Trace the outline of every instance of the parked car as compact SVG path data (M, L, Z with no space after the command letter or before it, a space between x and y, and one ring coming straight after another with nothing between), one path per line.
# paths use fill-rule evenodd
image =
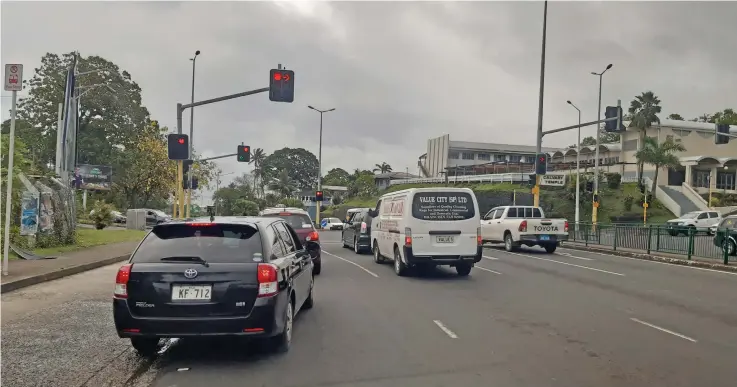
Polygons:
M713 240L714 245L726 250L728 255L737 256L737 215L726 216L715 228L714 233L715 236Z
M116 331L121 338L129 338L133 347L142 355L153 355L158 351L160 338L203 336L239 336L268 340L275 350L286 351L291 347L294 317L299 311L313 307L313 260L293 228L280 218L226 217L215 220L175 221L156 225L117 273L113 301L113 314Z
M544 212L542 208L530 206L502 206L491 209L481 220L481 234L482 242L503 243L506 251L514 251L520 246L539 246L544 248L547 253L554 253L561 241L567 241L569 225L567 219L555 219L545 218Z
M354 212L342 232L341 236L343 247L351 247L357 255L367 251L371 251L371 242L370 238L371 234L371 224L374 218L369 215L369 209L365 209L360 212Z
M260 216L267 217L277 217L286 221L296 232L302 244L308 245L308 249L314 261L315 266L314 271L317 276L321 273L321 250L319 234L308 212L302 209L285 207L266 208L260 212Z
M715 211L693 211L682 215L678 218L669 220L666 225L668 232L671 236L676 236L680 234L687 235L691 229L694 233L705 232L711 235L711 227L720 223L722 219L721 214Z
M325 218L326 222L324 228L323 226L324 229L333 230L343 230L344 226L344 222L337 218Z

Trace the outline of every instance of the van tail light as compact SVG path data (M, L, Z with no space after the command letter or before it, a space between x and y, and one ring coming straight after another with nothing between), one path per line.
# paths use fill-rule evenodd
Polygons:
M527 220L523 220L520 224L518 230L520 232L527 232Z
M306 241L311 242L315 242L319 241L319 233L316 231L312 231L314 232L309 233L307 237L306 236Z
M129 281L132 267L132 264L126 264L121 266L117 273L114 291L114 297L126 299L128 296L127 289L127 285Z
M482 246L483 243L482 242L481 227L477 227L477 244L478 246Z
M258 293L258 297L269 297L277 294L278 290L278 270L275 265L266 263L259 263L257 269Z
M412 241L411 228L405 228L405 237L404 246L407 247L411 247L412 245Z
M364 222L361 223L360 233L362 234L366 234L367 230L367 224Z
M565 221L564 226L564 232L568 232L569 230L569 225L568 221Z

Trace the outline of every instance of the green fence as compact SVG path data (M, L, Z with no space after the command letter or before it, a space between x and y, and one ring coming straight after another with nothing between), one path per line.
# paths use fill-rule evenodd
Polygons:
M648 226L627 224L600 224L595 226L589 223L579 223L578 225L572 224L569 230L569 241L573 242L610 248L615 251L619 249L628 250L636 250L648 253L657 252L680 255L691 261L692 257L719 260L726 265L729 261L729 250L715 244L716 235L709 235L705 232L696 232L692 229L686 229L680 230L665 226L657 225ZM726 230L718 230L719 240L725 240Z

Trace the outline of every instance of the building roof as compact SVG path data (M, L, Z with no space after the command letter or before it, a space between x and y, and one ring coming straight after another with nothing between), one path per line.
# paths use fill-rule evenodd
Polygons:
M465 149L477 151L484 151L495 152L536 154L536 146L528 145L504 144L458 141L449 141L449 149ZM556 148L551 148L543 147L542 152L553 152L557 150Z
M552 157L558 157L576 155L576 148L563 148L565 149L560 149L553 152L546 152ZM600 144L599 147L600 152L617 152L621 151L621 143L608 143L606 144ZM592 145L593 146L581 146L581 154L588 153L592 153L596 151L596 147Z
M420 176L415 175L404 172L387 172L389 173L384 173L378 174L373 177L376 179L402 179L419 178Z

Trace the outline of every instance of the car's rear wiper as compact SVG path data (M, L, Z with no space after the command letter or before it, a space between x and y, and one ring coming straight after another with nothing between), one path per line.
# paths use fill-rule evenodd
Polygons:
M180 262L194 262L199 263L205 266L205 267L209 267L209 263L200 257L196 256L171 256L169 257L165 257L160 259L161 261Z

